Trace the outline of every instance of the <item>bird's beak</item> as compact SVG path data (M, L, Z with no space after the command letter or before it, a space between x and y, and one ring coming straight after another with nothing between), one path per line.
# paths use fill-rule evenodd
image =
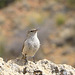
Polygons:
M37 29L34 31L37 32L39 30Z
M39 31L40 29L41 28L37 28L36 31Z
M34 30L37 31L38 31L38 29Z

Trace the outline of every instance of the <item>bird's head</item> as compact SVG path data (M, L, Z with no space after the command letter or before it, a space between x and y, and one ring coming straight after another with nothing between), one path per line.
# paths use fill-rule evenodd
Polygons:
M28 31L28 36L35 36L33 35L37 34L38 29L32 29Z

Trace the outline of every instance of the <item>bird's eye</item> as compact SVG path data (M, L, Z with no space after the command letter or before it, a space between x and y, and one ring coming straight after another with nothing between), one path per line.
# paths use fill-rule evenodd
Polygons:
M34 31L29 31L32 32Z

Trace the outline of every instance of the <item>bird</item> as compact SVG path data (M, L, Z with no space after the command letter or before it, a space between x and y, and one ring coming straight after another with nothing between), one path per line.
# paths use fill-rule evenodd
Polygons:
M27 57L33 57L33 61L34 60L34 56L39 49L40 47L40 42L37 36L38 29L32 29L28 31L27 34L27 38L25 40L23 44L22 53L22 59L26 60L25 61L25 64L28 63Z

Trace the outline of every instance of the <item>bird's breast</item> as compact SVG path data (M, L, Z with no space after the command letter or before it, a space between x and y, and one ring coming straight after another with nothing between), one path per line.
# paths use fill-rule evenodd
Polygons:
M40 43L38 38L33 38L26 40L25 44L29 49L38 50L40 46Z
M37 51L38 50L40 46L40 42L38 38L36 36L35 38L31 38L27 39L24 43L25 48L24 48L22 53L25 54L27 54L29 56L34 56Z

